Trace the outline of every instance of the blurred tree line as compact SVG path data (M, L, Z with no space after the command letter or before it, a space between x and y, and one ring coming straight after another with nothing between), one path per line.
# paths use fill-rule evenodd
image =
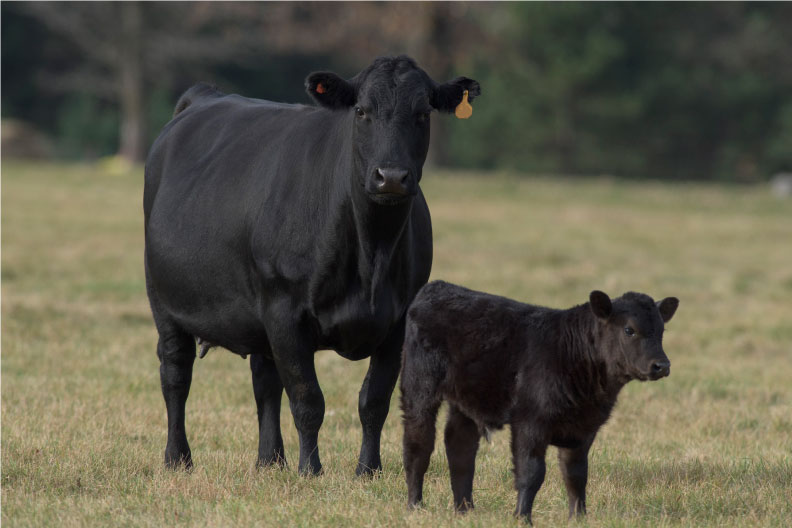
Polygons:
M308 103L302 81L311 70L332 69L345 76L352 76L378 55L410 54L438 82L463 74L481 81L482 93L471 120L433 119L432 161L445 167L504 168L530 172L753 181L792 167L792 4L786 3L310 3L114 3L3 3L2 8L2 116L26 121L55 138L59 156L94 157L116 153L133 160L143 159L147 147L169 118L178 95L197 80L211 80L225 91L280 101Z

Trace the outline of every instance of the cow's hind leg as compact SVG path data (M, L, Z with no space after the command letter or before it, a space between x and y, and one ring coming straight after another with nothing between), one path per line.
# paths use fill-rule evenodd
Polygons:
M162 391L166 405L168 425L168 433L164 459L165 465L170 468L176 468L183 465L187 468L192 467L191 452L187 441L185 429L185 407L191 384L193 365L195 358L195 342L193 336L172 328L166 330L160 329L160 336L157 347L157 351L160 362L160 375Z
M259 426L259 441L257 467L273 465L286 466L286 460L280 426L280 412L283 387L274 362L261 354L251 354L250 359L250 364L254 394L256 402Z
M473 507L472 494L472 487L474 475L476 454L478 449L480 436L478 428L474 421L460 411L457 406L451 404L445 431L445 444L450 472L451 483L454 499L454 505L457 511L464 512Z
M361 449L356 473L358 476L371 474L382 469L380 453L380 442L382 430L389 411L390 401L399 374L404 327L402 321L391 333L389 337L371 357L370 364L359 395L359 415L363 433Z

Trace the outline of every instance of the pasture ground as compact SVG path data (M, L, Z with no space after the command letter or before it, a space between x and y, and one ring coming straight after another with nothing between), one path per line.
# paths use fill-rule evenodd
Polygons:
M477 509L467 516L454 515L440 423L438 442L427 477L424 510L408 513L401 460L401 432L397 389L383 436L384 473L370 481L353 477L360 438L356 396L368 362L349 363L329 351L318 352L315 360L328 407L319 442L325 474L307 480L296 475L297 438L285 397L282 422L290 470L254 470L258 428L248 366L238 357L217 349L196 364L186 420L196 468L192 473L166 471L161 465L167 427L155 352L156 335L143 289L142 170L113 171L101 166L2 163L2 522L4 526L343 526L512 526L514 505L508 429L480 447L474 493ZM541 178L428 171L422 184L433 215L435 242L434 277L535 303L563 308L586 301L589 290L601 289L615 296L628 290L681 298L681 306L666 332L665 349L672 362L672 376L656 383L630 383L591 451L587 526L788 526L792 517L792 202L777 200L761 188ZM553 449L549 449L547 478L534 503L536 526L566 525L566 501Z

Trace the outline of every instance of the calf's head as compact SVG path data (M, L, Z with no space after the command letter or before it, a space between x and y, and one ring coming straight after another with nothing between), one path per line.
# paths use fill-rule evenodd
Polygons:
M444 84L437 84L407 56L378 58L366 69L347 81L332 72L314 72L306 78L306 88L310 96L321 106L346 113L348 125L351 129L354 184L360 186L374 202L388 205L404 202L417 193L423 165L427 155L430 135L430 115L432 111L451 112L462 102L465 90L469 102L481 93L478 82L461 76Z
M607 294L600 291L593 291L590 295L590 307L598 322L598 349L607 362L609 370L626 379L655 380L670 375L670 362L662 347L662 339L665 323L671 319L680 303L676 297L669 297L657 302L647 295L631 292L611 301Z

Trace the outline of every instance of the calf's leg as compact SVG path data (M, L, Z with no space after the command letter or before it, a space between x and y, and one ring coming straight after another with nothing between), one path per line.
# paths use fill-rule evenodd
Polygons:
M434 446L436 430L436 416L442 400L439 388L441 381L445 377L444 364L436 351L423 349L416 325L408 322L406 326L401 377L401 405L403 416L404 433L403 438L403 458L408 491L408 506L412 508L421 505L423 482Z
M191 384L193 364L195 359L195 342L193 337L177 329L163 325L160 328L160 335L157 347L157 353L160 360L160 372L161 386L166 406L168 426L168 433L166 447L164 455L164 462L167 467L174 469L182 465L188 469L192 467L191 452L187 441L185 427L185 408Z
M454 499L454 504L457 511L463 512L473 508L472 489L475 467L475 460L480 438L478 428L474 421L460 411L458 407L451 404L445 431L445 444L450 471L451 483Z
M359 415L362 427L362 441L358 464L356 470L358 476L371 474L382 469L380 454L380 442L382 430L389 411L390 401L400 370L401 349L403 341L404 324L402 320L394 329L386 340L371 357L368 371L359 394Z
M408 507L413 508L419 506L422 502L422 492L424 477L427 470L434 445L436 430L436 419L439 403L420 409L411 408L408 415L405 404L403 447L403 459L408 490Z
M532 428L527 424L512 424L512 448L515 477L515 487L518 493L515 515L523 517L530 523L532 507L535 497L543 482L546 470L545 457L547 444L536 439L532 433Z
M286 460L280 426L280 414L283 385L278 374L275 364L272 360L260 354L251 354L250 359L250 364L254 394L256 402L259 427L259 439L258 456L256 466L261 467L276 464L280 466L286 466Z
M568 497L569 505L569 517L578 516L582 516L586 514L586 505L585 490L587 481L588 469L588 463L587 459L588 453L593 441L594 435L580 446L575 448L559 448L558 453L559 465L564 481Z

